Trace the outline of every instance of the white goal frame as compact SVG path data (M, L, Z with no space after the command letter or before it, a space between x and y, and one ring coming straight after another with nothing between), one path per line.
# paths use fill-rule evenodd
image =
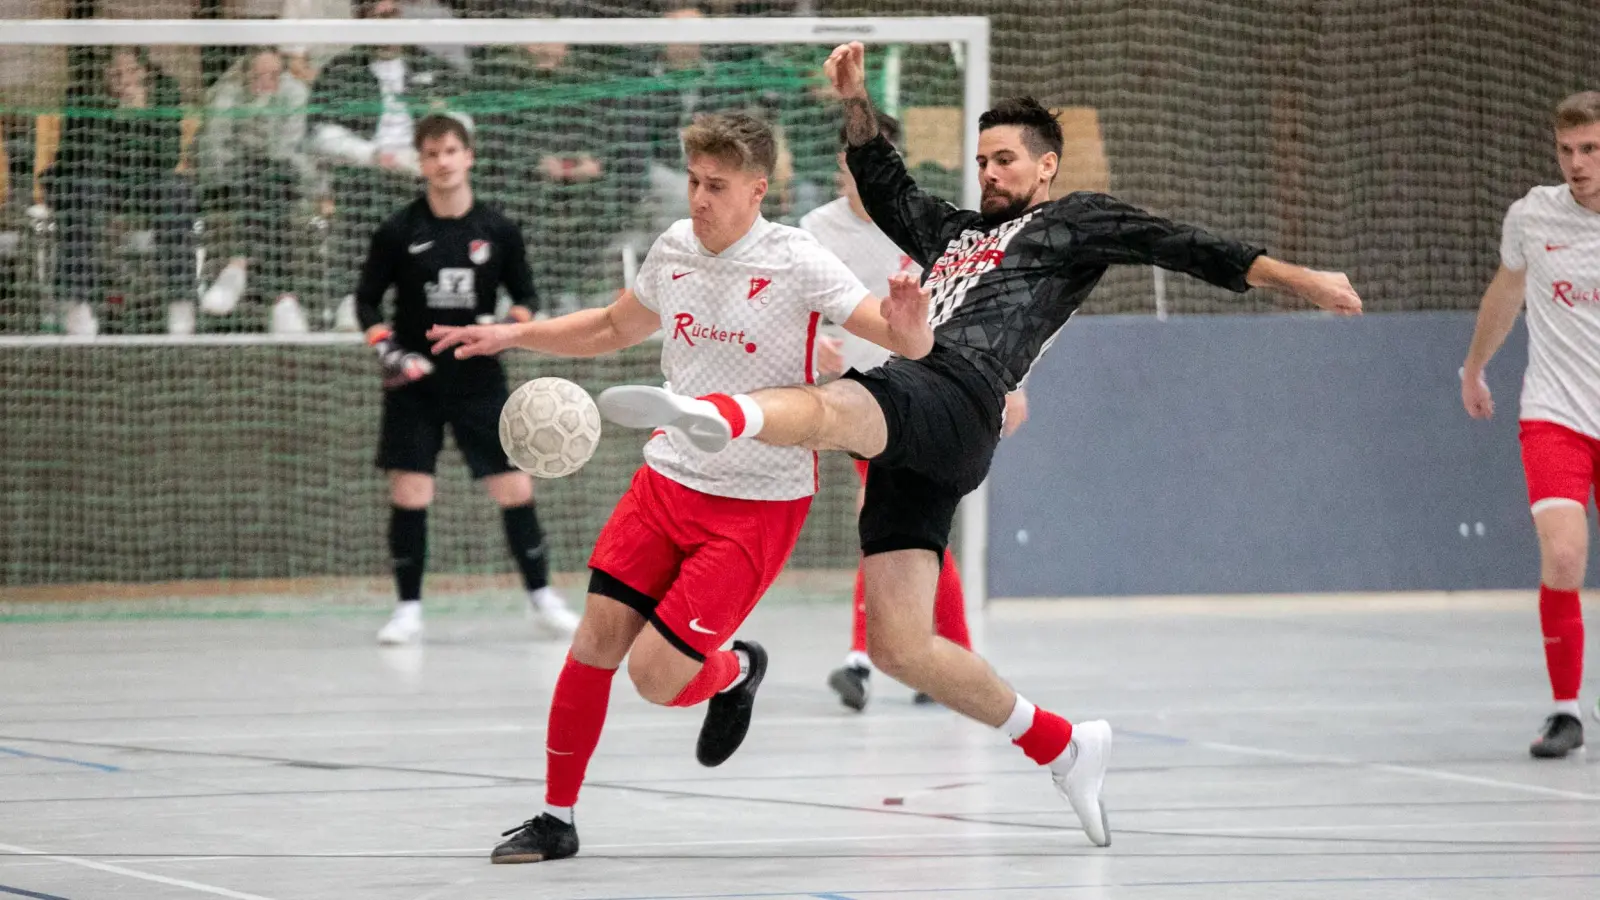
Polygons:
M484 19L388 19L384 20L288 19L173 20L165 19L0 20L0 46L149 46L368 45L372 44L467 45L539 43L596 44L821 44L859 40L869 44L958 44L963 46L963 207L976 209L980 200L975 155L979 116L990 101L990 24L986 17L738 17L730 18ZM359 342L360 335L262 335L139 337L0 337L0 348L54 346L337 344ZM962 503L960 555L969 613L979 611L987 600L988 488L986 481Z

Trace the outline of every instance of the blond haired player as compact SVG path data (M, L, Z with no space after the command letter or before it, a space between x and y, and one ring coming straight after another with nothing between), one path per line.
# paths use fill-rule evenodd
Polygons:
M817 454L801 448L748 444L731 453L707 453L700 433L669 428L649 438L641 467L596 541L587 604L552 699L547 737L546 808L510 832L490 857L497 863L535 862L572 856L579 848L572 810L603 725L613 676L625 657L639 695L656 704L685 707L709 701L696 753L703 766L721 765L744 740L767 658L761 645L744 640L722 649L782 568L793 548L817 487ZM436 353L456 346L456 356L480 356L515 346L565 356L596 356L637 344L662 330L662 370L673 390L706 398L737 420L744 414L730 394L770 384L814 380L813 348L823 318L841 323L851 333L911 358L927 355L933 340L925 299L915 294L880 302L834 257L803 231L767 221L759 214L778 155L770 126L744 113L699 117L684 132L691 218L673 224L651 247L633 287L609 306L534 323L433 329Z
M1483 296L1475 330L1462 372L1462 402L1473 418L1490 418L1494 408L1483 370L1509 334L1520 309L1527 307L1529 350L1520 408L1522 457L1541 557L1540 619L1547 667L1555 704L1529 750L1537 758L1561 758L1584 744L1579 702L1585 637L1579 596L1588 553L1587 504L1600 470L1600 90L1571 95L1558 105L1554 118L1555 148L1565 184L1535 187L1510 207L1503 222L1499 269Z

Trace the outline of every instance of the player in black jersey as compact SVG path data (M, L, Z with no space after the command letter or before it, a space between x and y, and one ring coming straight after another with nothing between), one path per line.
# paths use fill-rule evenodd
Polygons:
M1030 98L1002 102L981 117L977 159L983 193L980 211L962 210L920 191L879 129L865 89L862 44L837 47L825 70L845 103L849 165L872 221L927 272L924 295L930 298L934 348L921 359L898 358L869 373L852 372L825 387L779 387L713 404L641 386L618 387L601 395L601 412L617 423L679 428L708 451L738 435L773 444L844 450L871 461L859 532L863 547L869 652L881 671L963 714L1004 731L1034 761L1048 768L1094 844L1105 846L1111 839L1100 797L1112 732L1105 722L1070 723L1018 696L981 658L931 634L934 586L958 501L983 481L999 438L1005 394L1019 386L1033 364L1111 264L1154 264L1241 292L1252 286L1284 289L1335 313L1359 314L1361 301L1343 274L1312 271L1270 259L1262 250L1156 217L1100 193L1079 193L1048 200L1064 140L1056 119ZM916 282L900 277L890 291L902 300L917 296ZM737 427L718 411L734 405L744 414Z
M447 423L474 479L480 479L502 511L506 537L523 577L534 616L551 636L568 637L575 630L576 618L549 585L546 546L533 503L531 478L510 466L498 439L498 419L508 394L505 372L495 357L458 360L449 355L434 357L424 334L434 325L465 325L494 319L499 289L503 286L514 302L512 317L527 320L537 300L520 228L498 212L475 201L468 177L474 160L470 134L461 121L447 115L429 115L415 125L414 139L427 192L388 218L374 234L356 294L359 319L379 357L385 391L377 465L389 474L392 505L389 538L398 593L397 609L377 637L384 644L406 643L421 637L421 588L426 552L426 514L434 494L435 465ZM392 328L382 322L381 303L391 285L396 295Z

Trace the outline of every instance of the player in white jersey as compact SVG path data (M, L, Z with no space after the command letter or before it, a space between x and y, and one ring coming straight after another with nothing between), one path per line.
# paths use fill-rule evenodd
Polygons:
M919 278L923 270L873 223L863 206L844 157L845 137L841 128L836 179L839 197L805 215L798 225L838 257L871 291L887 296L891 277L902 274ZM828 684L846 707L861 712L869 699L872 667L866 641L865 583L863 567L858 565L853 591L851 645L842 666L829 673ZM953 553L944 552L934 602L934 631L938 636L970 651L971 647L963 588ZM837 336L837 344L825 341L819 345L819 368L824 376L837 376L848 370L866 371L882 365L890 356L889 351L846 333ZM877 118L880 133L894 146L900 144L900 122L881 112ZM1013 430L1025 416L1025 407L1020 400L1008 409L1007 426ZM864 498L868 462L856 459L856 468L863 485L857 501L858 510ZM933 703L931 696L918 690L912 699L919 704Z
M766 652L755 642L735 641L732 650L721 650L780 571L795 544L817 485L817 457L811 450L747 443L735 453L711 454L695 445L700 435L670 429L653 434L645 448L645 462L602 530L590 560L592 575L586 606L553 696L547 733L546 810L507 833L490 858L497 863L535 862L572 856L579 848L572 810L603 725L613 675L625 656L640 696L656 704L687 707L710 700L696 753L703 765L720 765L738 748L748 729L754 698L766 668ZM683 134L692 218L672 225L651 248L635 283L610 306L527 324L434 329L435 353L455 346L457 356L478 356L516 347L569 356L593 356L635 345L662 330L662 370L673 390L714 402L735 422L745 415L730 395L774 383L814 380L813 351L822 318L840 322L849 332L916 359L933 346L926 300L878 301L843 264L803 231L763 220L759 212L777 156L771 127L745 114L700 116Z
M1584 630L1579 596L1588 554L1587 505L1600 470L1600 90L1571 95L1557 107L1554 123L1556 150L1565 184L1535 187L1510 207L1503 224L1500 268L1483 296L1477 324L1462 372L1462 398L1469 415L1489 419L1494 405L1483 371L1513 327L1519 310L1526 306L1529 337L1528 361L1521 397L1520 424L1523 462L1541 558L1540 621L1555 706L1529 750L1534 757L1559 758L1584 745L1579 702L1584 650Z

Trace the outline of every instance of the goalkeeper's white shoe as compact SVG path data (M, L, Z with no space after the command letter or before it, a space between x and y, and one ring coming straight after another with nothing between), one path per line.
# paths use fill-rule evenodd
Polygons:
M390 646L408 644L420 640L423 632L423 624L420 603L399 603L387 623L378 631L377 640L380 645Z
M289 294L284 294L278 298L272 309L270 331L274 334L304 334L309 332L309 323L296 296Z
M1102 799L1103 786L1113 740L1112 729L1106 721L1095 720L1074 724L1072 737L1066 750L1049 765L1057 791L1069 802L1091 842L1100 847L1110 846L1111 834Z
M695 447L704 452L717 452L725 448L733 438L731 425L710 401L678 395L659 387L640 385L625 385L607 389L600 394L597 403L601 415L615 424L630 428L665 428L677 430L684 434Z
M572 612L563 597L549 586L529 593L529 614L546 636L552 639L569 639L574 635L579 623L579 616Z
M202 296L200 307L202 311L210 315L227 315L234 310L243 294L247 283L247 275L245 263L230 262L212 283Z

